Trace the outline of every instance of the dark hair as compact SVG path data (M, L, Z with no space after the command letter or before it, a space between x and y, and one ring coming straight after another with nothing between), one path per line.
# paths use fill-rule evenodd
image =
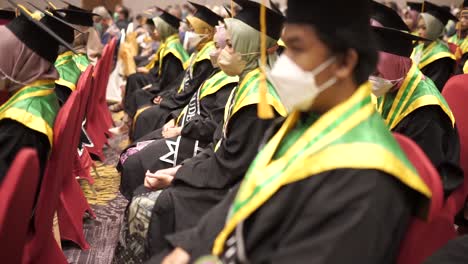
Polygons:
M333 33L316 31L319 38L331 51L334 55L338 56L342 55L345 56L350 49L355 50L358 55L358 62L354 70L354 80L358 86L368 81L369 76L374 72L378 61L378 55L376 42L370 29L370 28L366 30L370 31L366 34L362 32L357 33L347 28L337 28ZM363 39L362 35L367 35L367 38Z
M120 12L120 14L123 14L126 20L127 19L129 18L129 10L127 8L123 7L122 8Z

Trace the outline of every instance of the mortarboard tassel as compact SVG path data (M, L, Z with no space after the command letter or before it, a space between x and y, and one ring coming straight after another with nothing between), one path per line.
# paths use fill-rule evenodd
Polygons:
M267 100L267 96L268 90L267 92L268 87L266 75L267 58L266 35L267 31L266 10L266 0L262 0L261 4L262 4L260 11L260 17L261 37L260 41L261 45L261 55L260 68L262 72L260 79L260 101L258 107L258 117L262 119L270 119L274 118L274 114L272 109Z

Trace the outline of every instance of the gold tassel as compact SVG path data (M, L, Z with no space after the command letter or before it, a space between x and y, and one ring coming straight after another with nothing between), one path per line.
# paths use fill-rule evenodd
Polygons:
M235 15L234 2L235 1L231 0L230 4L231 12L231 17L235 17Z
M55 10L58 9L57 6L54 5L51 1L47 1L50 6Z
M270 119L274 118L274 114L272 108L268 103L267 95L268 91L268 85L266 76L266 72L265 72L267 64L267 51L266 34L267 30L266 11L266 0L262 0L261 4L262 4L260 12L261 40L260 38L261 48L261 60L260 67L262 72L260 82L260 90L259 88L260 96L260 101L258 105L258 117L262 119Z

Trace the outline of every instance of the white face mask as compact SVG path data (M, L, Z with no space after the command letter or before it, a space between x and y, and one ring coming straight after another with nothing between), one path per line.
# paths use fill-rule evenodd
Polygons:
M237 76L241 74L244 70L246 68L247 62L242 59L242 54L236 52L232 54L225 49L223 49L220 53L219 57L218 58L218 64L219 66L227 75L232 76Z
M335 62L336 58L332 57L311 71L305 71L287 56L282 54L268 75L273 84L274 84L283 105L290 111L297 110L304 111L308 111L319 94L332 86L337 82L337 78L333 77L321 85L317 85L315 77Z
M384 95L391 89L399 82L403 79L404 78L402 78L395 80L387 80L383 78L374 76L369 76L369 81L372 85L372 92L375 96L379 97Z
M192 50L196 48L208 35L206 34L198 34L194 32L187 32L185 38L186 38L187 48L188 50Z
M220 50L216 49L218 50L213 51L209 54L211 62L214 68L218 68L219 67L218 62L218 58L220 54Z

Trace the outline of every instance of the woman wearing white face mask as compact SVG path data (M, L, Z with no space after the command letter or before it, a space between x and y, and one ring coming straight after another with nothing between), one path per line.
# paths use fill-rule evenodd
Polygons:
M422 42L417 46L415 48L411 57L425 76L429 77L436 85L441 92L445 84L452 74L455 66L455 57L451 52L446 42L443 41L442 38L445 32L445 26L449 20L458 21L458 19L454 16L449 11L427 1L424 1L424 4L418 3L410 3L409 5L413 10L420 11L424 9L424 12L420 14L418 25L418 35L431 41Z
M116 254L114 258L114 263L128 263L131 257L137 263L138 252L142 252L143 244L133 243L135 237L139 237L138 241L144 241L145 237L138 226L148 226L152 209L151 204L155 203L159 193L144 188L143 184L146 170L154 171L179 165L183 161L192 157L208 146L213 139L213 133L217 126L223 119L224 107L232 90L237 84L238 78L228 76L216 67L209 79L202 84L182 113L178 111L173 113L175 120L174 125L166 127L162 132L164 138L161 138L161 131L145 138L149 141L139 143L135 148L129 149L121 158L123 170L141 175L140 182L141 187L136 190L133 198L125 214L120 242L116 249ZM224 27L218 27L214 38L217 51L211 54L217 58L218 51L225 47L225 31ZM176 145L175 149L170 149L170 145Z
M238 78L228 76L215 65L213 65L215 68L209 78L198 88L196 93L192 97L189 103L182 109L178 109L169 113L169 121L163 127L152 132L132 143L121 155L120 162L117 167L122 174L121 191L126 197L131 198L132 192L144 183L146 170L156 171L178 165L184 160L194 156L204 149L207 145L213 141L213 135L219 123L221 123L224 117L224 108L233 86L237 83ZM221 45L225 46L219 39L220 34L225 34L225 29L221 28L219 32L215 35L215 40ZM222 47L209 53L213 56L217 58ZM149 144L152 140L160 140L160 141ZM177 146L172 149L172 145Z
M0 85L0 93L8 93L8 99L0 101L0 185L17 153L24 147L34 148L38 154L42 174L49 156L49 150L58 142L53 142L53 129L56 116L59 109L57 97L54 91L55 84L58 74L53 65L57 57L59 46L62 45L73 51L72 47L61 37L64 32L60 32L56 35L52 35L45 30L65 26L56 20L43 20L37 21L20 8L22 14L4 26L0 26L0 33L2 37L0 41ZM68 34L73 37L73 28L66 28ZM42 35L41 41L37 41L37 35Z
M223 199L230 189L241 181L258 150L265 133L274 120L260 120L257 116L257 109L260 99L260 80L259 59L260 45L258 41L261 35L258 17L260 6L257 2L236 0L243 8L235 18L225 20L228 33L227 40L227 46L220 55L218 62L221 69L240 76L239 86L232 92L224 111L224 122L218 126L211 145L201 153L176 167L147 174L145 181L145 186L153 190L162 190L152 210L148 234L148 239L151 255L161 252L166 244L165 235L194 226L202 215ZM274 47L280 35L284 19L282 15L267 9L268 30L267 34L269 47ZM279 101L273 87L269 83L268 88L268 102L275 110L277 116L286 115L286 111ZM236 52L252 55L242 57L245 66L240 69L231 66L237 61L226 59ZM222 59L222 54L227 51L229 55Z
M132 139L136 140L160 128L169 121L171 112L178 109L183 109L189 102L192 96L203 82L209 77L213 70L213 67L210 61L210 54L215 48L213 40L213 36L215 32L215 28L222 19L222 18L206 7L195 3L190 3L197 8L197 12L192 16L187 16L187 21L193 30L191 44L196 49L185 65L185 72L182 73L165 88L165 91L158 93L152 93L151 97L152 101L140 108L134 120L134 129Z
M377 108L391 131L403 134L414 140L428 156L440 174L444 187L445 194L448 195L463 182L463 174L459 167L460 143L454 117L448 105L431 80L422 74L417 65L410 60L411 44L415 38L413 35L390 29L376 27L376 31L381 43L380 59L375 76L372 76L370 80L373 85L373 90L378 92Z

